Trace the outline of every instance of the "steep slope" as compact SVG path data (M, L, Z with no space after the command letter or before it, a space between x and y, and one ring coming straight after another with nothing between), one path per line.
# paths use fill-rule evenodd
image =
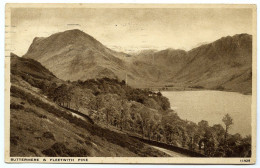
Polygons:
M40 62L41 63L52 72L59 78L65 80L70 80L87 79L105 77L115 78L117 77L122 79L124 75L120 72L125 68L124 60L123 62L121 58L125 57L125 54L116 52L109 49L103 45L95 39L87 34L79 30L69 30L64 32L54 34L46 38L35 38L28 51L23 57L27 58L31 58Z
M184 64L187 59L187 55L186 51L182 50L167 49L165 50L158 51L150 50L146 50L139 53L135 55L130 59L132 59L132 63L129 67L129 71L131 72L135 72L141 76L146 79L146 84L149 88L149 84L151 86L162 86L165 82L166 79L174 77L178 71L182 68Z
M187 52L182 50L178 50L168 49L160 51L147 50L138 53L133 56L133 65L131 66L136 72L140 73L149 80L154 82L151 86L158 86L171 85L184 88L184 87L199 88L224 90L241 92L244 93L251 93L252 73L252 36L247 34L240 34L238 35L224 37L211 43L202 45Z
M159 51L149 50L143 51L136 55L135 56L135 60L140 61L145 61L148 63L150 63L156 65L163 65L169 67L169 69L179 69L176 67L172 65L176 65L180 67L181 67L187 56L187 55L186 51L182 50L177 50L169 48L170 49L167 49Z
M10 153L11 157L42 157L46 156L51 157L88 157L92 156L113 157L123 156L127 157L146 156L168 156L168 155L153 148L137 140L136 140L121 132L116 132L99 126L75 114L71 113L71 111L59 106L45 95L43 94L42 85L49 86L45 83L48 82L55 83L56 86L66 82L58 79L37 61L16 56L12 53L11 60L11 69L10 112Z
M47 79L51 80L52 79L56 78L55 75L43 66L38 62L32 59L24 59L12 53L11 54L11 73L17 75L23 76L25 75L29 75L36 78Z
M184 82L188 86L201 86L206 88L236 91L247 93L251 92L251 86L252 78L251 80L252 68L252 36L247 34L240 34L232 37L228 36L220 39L214 42L209 44L203 45L188 52L188 58L184 65L182 69L178 72L176 77L168 80L174 82Z

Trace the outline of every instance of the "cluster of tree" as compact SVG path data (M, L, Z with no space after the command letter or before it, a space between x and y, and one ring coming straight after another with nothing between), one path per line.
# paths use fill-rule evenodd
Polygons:
M41 89L48 97L61 106L67 107L75 110L82 111L81 109L87 109L87 113L94 121L117 127L121 130L133 133L138 134L144 138L169 144L185 148L202 153L208 156L217 157L243 157L251 155L251 137L247 137L243 138L238 134L233 135L229 134L229 130L233 123L232 118L227 114L223 119L224 127L220 124L209 126L208 122L203 120L197 124L192 122L180 119L176 112L170 109L170 104L168 99L159 92L157 93L147 90L137 89L126 85L124 81L119 81L115 79L104 78L101 79L58 83L56 81L40 80L26 80L32 85Z
M168 99L161 94L160 92L156 93L153 92L148 90L144 90L136 88L133 88L127 85L126 85L124 81L121 81L121 82L116 79L103 78L101 79L95 79L97 80L92 79L84 81L78 81L70 83L75 86L79 86L80 88L85 89L91 90L93 95L97 96L101 94L114 94L119 95L121 99L125 100L138 102L145 105L145 106L159 110L166 110L170 108L170 104Z

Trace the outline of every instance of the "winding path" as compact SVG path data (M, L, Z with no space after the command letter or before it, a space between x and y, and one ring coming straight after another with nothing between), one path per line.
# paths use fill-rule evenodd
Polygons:
M179 153L173 151L163 148L151 145L150 146L165 153L173 157L189 157L189 156Z

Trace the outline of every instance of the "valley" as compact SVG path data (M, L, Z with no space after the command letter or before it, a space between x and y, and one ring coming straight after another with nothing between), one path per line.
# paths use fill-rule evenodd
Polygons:
M245 94L251 94L252 82L252 36L247 34L240 34L224 37L211 43L205 44L187 51L176 49L167 49L159 51L153 50L145 50L132 55L114 51L108 48L91 36L79 30L76 29L54 34L49 37L41 38L35 38L27 52L23 57L33 59L40 62L44 66L56 75L59 79L74 81L81 80L94 79L106 77L122 80L126 80L130 86L138 88L163 87L169 85L180 88L199 88L213 90L220 90L238 92Z
M53 34L48 37L35 37L26 54L20 57L12 53L10 58L11 64L11 100L10 104L11 124L10 138L11 146L11 156L48 156L52 157L97 156L166 157L172 156L191 157L196 156L219 157L251 157L251 133L247 134L230 130L225 121L234 119L235 124L239 120L230 112L218 114L219 121L212 123L208 117L202 117L197 120L183 117L183 114L189 114L193 111L179 111L173 108L183 96L173 92L164 92L168 90L198 90L214 90L234 92L250 95L252 90L252 35L242 34L222 38L211 43L202 45L189 51L170 49L159 51L152 50L139 52L132 55L111 50L91 36L79 30L75 29ZM204 115L219 113L208 109L203 111ZM187 103L187 97L180 102ZM174 98L168 95L173 93ZM203 114L197 111L197 115ZM162 145L168 147L162 149Z

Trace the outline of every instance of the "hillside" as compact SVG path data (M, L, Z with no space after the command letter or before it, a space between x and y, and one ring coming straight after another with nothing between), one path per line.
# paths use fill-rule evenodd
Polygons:
M168 80L168 81L179 82L183 82L189 86L201 86L205 88L225 90L242 92L243 93L251 93L252 77L252 36L247 34L240 34L232 37L228 36L220 39L214 42L209 44L203 45L188 52L188 59L183 67L177 74L174 78Z
M107 77L122 80L127 78L127 83L132 86L140 88L161 87L168 85L181 88L195 88L234 91L247 94L251 93L252 81L251 77L252 73L252 36L247 34L241 34L232 36L224 37L211 43L204 44L189 51L174 49L168 49L160 51L152 50L148 50L139 52L130 56L124 53L114 51L106 47L91 36L79 30L68 30L68 31L57 33L45 38L35 38L28 51L23 57L33 59L38 61L51 71L54 75L61 79L73 81Z
M133 157L138 156L169 156L141 142L130 137L124 133L111 130L92 123L85 119L60 106L49 98L44 93L44 89L48 88L48 84L52 84L55 83L56 87L66 83L63 81L58 79L39 63L33 60L22 58L12 55L11 58L11 81L10 124L10 151L11 157L39 157L48 156L65 157L72 156L70 157L99 156L106 157L119 156L129 156ZM36 67L32 65L38 65Z
M23 59L12 53L11 54L11 73L13 74L22 76L29 75L35 78L46 79L52 80L52 79L56 78L55 75L43 66L38 62L32 59Z
M137 83L142 85L140 86L147 87L162 86L166 84L166 80L175 76L178 71L184 66L184 64L188 57L186 51L182 50L167 49L165 50L158 51L150 50L143 51L135 55L130 59L132 59L132 63L129 67L129 71L134 71L135 73L140 75L142 78L146 79L147 82L142 84L141 82ZM148 82L150 81L151 83Z
M251 136L243 137L238 134L233 135L227 133L221 124L216 124L210 127L207 121L203 120L197 124L186 120L181 119L175 111L170 109L170 101L159 92L157 93L147 90L132 88L123 81L107 78L73 81L64 81L53 76L51 72L35 60L23 58L11 55L11 78L10 127L10 148L11 156L51 156L63 157L72 156L82 157L85 156L130 156L161 157L168 156L169 151L152 146L144 142L153 142L150 144L165 144L179 151L187 151L183 153L170 152L173 156L198 156L205 155L211 157L243 157L251 155ZM201 142L204 142L204 148L201 147ZM34 63L38 67L33 67Z
M135 56L134 66L141 72L150 69L154 71L150 73L155 78L157 78L160 85L172 85L177 87L213 89L239 92L249 94L251 93L252 81L252 36L247 34L240 34L238 35L224 37L211 43L202 45L189 51L168 49L160 51L149 51L141 52Z
M124 75L120 73L123 69L124 71L125 63L120 59L126 55L113 51L109 49L103 45L95 39L87 34L79 30L69 30L64 32L54 34L49 37L45 38L35 38L27 53L22 57L27 58L31 58L40 62L41 63L52 72L59 78L65 80L71 80L86 79L107 77L114 78L118 77L122 79Z

